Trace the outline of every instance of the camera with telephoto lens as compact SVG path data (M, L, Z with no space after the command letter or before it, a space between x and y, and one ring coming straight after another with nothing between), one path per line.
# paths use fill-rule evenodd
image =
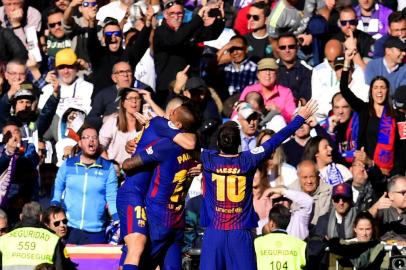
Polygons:
M402 255L398 255L400 256L391 256L390 259L390 270L406 270L406 256Z

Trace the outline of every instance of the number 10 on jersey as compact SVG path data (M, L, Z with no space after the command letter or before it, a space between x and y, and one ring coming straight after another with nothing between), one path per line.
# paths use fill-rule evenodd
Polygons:
M232 202L236 203L240 202L244 199L245 195L246 185L246 176L237 175L221 175L213 173L212 176L212 181L216 183L216 197L218 201L225 201L227 197L227 199Z

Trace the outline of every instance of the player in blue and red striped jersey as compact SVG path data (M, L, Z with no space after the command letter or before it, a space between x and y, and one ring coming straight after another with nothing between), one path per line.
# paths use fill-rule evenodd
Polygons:
M229 122L220 127L217 139L217 143L220 151L202 150L201 159L203 166L203 201L201 211L201 226L206 228L203 239L200 266L200 270L211 270L220 269L233 270L237 269L256 270L256 260L251 230L257 226L258 217L253 208L252 193L253 177L259 163L270 156L279 145L296 131L316 110L317 105L313 102L309 102L306 106L300 108L298 114L289 125L277 133L269 140L260 146L249 151L237 153L241 142L239 129L236 123Z
M117 208L120 220L120 237L124 239L125 244L120 262L123 270L131 270L138 269L140 258L146 243L148 232L148 226L145 211L145 197L153 171L153 167L146 167L140 170L135 173L130 170L126 170L126 162L123 162L123 168L127 173L124 184L119 189L117 195ZM151 144L164 137L169 138L186 148L193 148L195 143L190 143L191 138L190 134L181 133L176 126L178 124L161 117L155 117L147 124L138 139L137 148L134 155L144 150ZM167 108L167 112L171 112L168 118L172 119L176 114L177 107L182 104L183 100L176 100L169 103Z
M167 139L161 139L148 147L144 150L125 162L127 168L135 169L143 167L156 166L154 172L146 198L146 209L149 226L151 248L149 249L147 258L141 263L144 269L155 269L157 265L160 265L160 269L181 269L181 249L183 240L184 222L184 207L186 194L191 182L191 178L187 178L188 170L196 165L190 154L172 141ZM178 128L188 132L192 131L196 118L191 109L183 105L176 110L176 114L173 118L173 122L176 123ZM147 264L144 263L148 260Z

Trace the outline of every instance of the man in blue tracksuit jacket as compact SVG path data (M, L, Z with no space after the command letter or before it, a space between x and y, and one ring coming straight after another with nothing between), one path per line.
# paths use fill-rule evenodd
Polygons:
M66 213L68 220L68 236L67 243L72 244L96 244L105 243L106 205L113 220L118 222L118 216L116 206L117 187L118 187L116 174L112 162L100 157L99 147L98 132L92 127L86 126L79 131L81 153L74 157L67 159L59 169L55 182L54 194L51 203L53 205L60 204L63 197L63 204L66 209Z

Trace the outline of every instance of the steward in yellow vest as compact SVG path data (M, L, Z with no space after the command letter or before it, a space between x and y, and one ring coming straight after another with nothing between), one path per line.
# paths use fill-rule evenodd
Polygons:
M51 231L41 224L40 220L41 216L41 209L38 203L32 202L23 206L23 212L20 216L21 222L10 232L0 237L1 270L33 270L38 264L45 263L49 263L54 265L57 270L76 269L68 257L61 239Z
M290 214L289 209L282 205L277 204L270 210L269 217L270 221L264 227L265 232L271 232L255 239L254 243L257 260L257 266L258 270L299 270L304 268L306 264L306 243L303 241L293 236L287 234L286 229L290 220Z

